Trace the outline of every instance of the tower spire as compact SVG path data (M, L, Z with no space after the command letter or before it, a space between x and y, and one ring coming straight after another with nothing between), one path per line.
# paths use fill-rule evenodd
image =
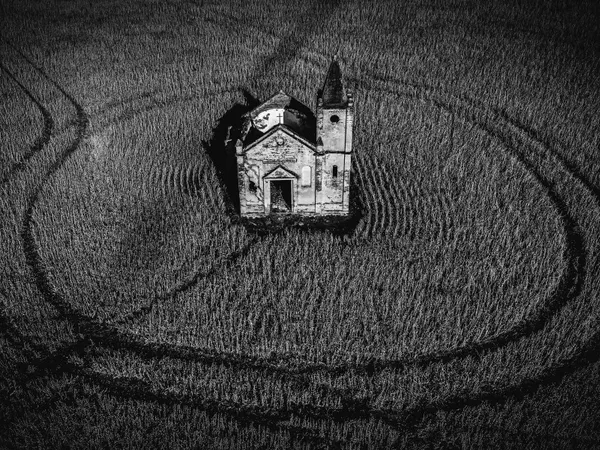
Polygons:
M333 57L329 67L322 92L323 106L343 106L346 102L345 90L341 78L341 70L337 60L337 52Z

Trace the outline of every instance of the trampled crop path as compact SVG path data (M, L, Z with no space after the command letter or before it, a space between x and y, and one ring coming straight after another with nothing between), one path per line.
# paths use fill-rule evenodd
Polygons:
M164 123L161 111L187 111L172 120L188 130L190 106L199 103L197 120L210 124L216 111L224 111L231 98L240 98L250 84L269 76L275 64L323 73L330 51L306 43L340 12L337 4L327 9L315 4L305 9L303 21L319 13L313 25L280 35L267 29L254 31L279 40L273 51L256 55L254 66L238 79L216 80L201 92L166 93L158 89L88 107L15 44L7 43L21 57L24 70L32 71L75 111L70 120L55 118L34 90L3 64L0 68L37 108L44 119L41 134L2 180L6 186L36 155L63 142L53 139L55 122L71 123L73 137L30 183L25 202L15 207L21 251L32 281L49 310L38 316L51 318L40 325L55 340L45 342L20 329L16 307L35 315L36 302L21 306L11 303L9 289L0 291L2 335L18 368L26 372L21 388L68 375L114 399L203 411L236 423L250 433L257 428L306 447L346 448L358 442L367 447L369 431L376 427L384 442L402 446L403 433L416 433L450 411L515 402L562 381L564 377L598 360L600 332L591 325L600 311L595 289L600 253L600 190L583 170L563 155L576 152L568 143L554 139L508 110L460 90L416 78L386 75L387 71L364 64L346 76L365 112L354 132L368 136L378 98L412 107L443 131L431 138L431 149L444 148L448 161L460 161L472 143L488 143L495 151L480 151L486 167L503 166L498 172L509 194L492 196L500 210L519 219L526 214L516 204L505 207L504 198L523 198L533 191L545 209L557 252L524 246L494 262L509 273L504 259L513 258L515 266L530 253L555 257L552 282L540 287L527 280L522 284L536 291L535 302L515 311L514 319L488 323L478 334L459 336L446 345L419 340L418 330L394 327L395 305L412 299L410 289L394 289L412 276L412 264L440 264L444 273L458 273L455 286L430 271L434 294L452 299L478 292L469 277L477 277L476 269L454 272L445 253L474 253L463 249L470 237L469 223L478 224L477 212L464 212L464 205L474 204L484 183L470 173L459 175L467 187L461 192L444 183L442 174L428 177L396 164L406 156L397 151L403 138L401 128L389 127L379 148L357 148L353 166L363 216L354 230L344 237L313 230L254 235L225 216L230 201L207 154L193 160L168 160L169 155L137 165L123 155L123 165L156 205L150 214L129 215L142 224L118 241L119 249L137 259L149 282L132 283L129 291L98 283L99 295L90 307L75 288L89 274L79 275L76 265L95 268L67 251L59 252L54 235L66 224L77 249L87 236L68 210L70 201L80 201L75 194L53 210L56 194L75 191L95 176L111 185L112 161L101 152L115 152L120 134L142 122L153 132ZM318 310L328 299L353 297L372 322L331 319L352 328L337 341L355 339L363 354L353 354L342 346L331 352L324 337L310 354L302 345L313 331L327 335L318 322L327 318ZM165 262L164 244L156 244L158 257L147 257L135 234L152 228L153 211L182 214L164 225L166 243L177 240L188 260ZM324 247L319 269L327 276L307 271L303 282L291 277L279 258L281 243L293 251L314 240ZM277 316L279 307L259 300L277 298L275 291L293 283L307 286L302 296L278 299L281 304L315 299L297 315L293 307ZM220 230L223 236L194 247L194 238L175 226L179 217L205 222L207 235ZM432 153L431 174L459 172L470 162L453 165ZM515 281L515 287L507 286L501 309L516 302L526 291ZM478 306L465 301L457 326L435 324L450 335ZM371 271L371 263L386 274L372 279L359 293L353 282ZM211 26L222 27L242 19L205 13ZM101 222L108 230L123 225L99 206ZM169 329L178 315L197 314L177 330ZM487 239L472 235L489 247L501 239L518 244L518 238ZM165 286L153 268L175 274ZM120 253L106 250L107 272ZM144 149L144 133L137 133L132 145ZM241 298L256 305L245 318ZM424 320L418 310L406 309L407 318ZM70 261L72 270L57 268L57 261ZM59 396L49 396L43 407L49 409ZM99 189L94 201L110 203ZM354 328L364 331L363 341L352 332ZM325 279L335 273L343 282Z

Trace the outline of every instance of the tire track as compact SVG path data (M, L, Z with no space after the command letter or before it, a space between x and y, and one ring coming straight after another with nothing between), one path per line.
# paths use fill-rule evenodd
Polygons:
M442 362L457 358L478 354L482 351L496 348L500 345L504 345L514 339L524 334L511 331L498 337L479 344L475 344L461 348L424 356L414 359L387 361L374 360L365 365L344 365L328 366L320 364L316 364L289 370L290 374L309 373L320 371L336 373L352 370L363 373L379 369L388 368L401 369L407 366L422 366L436 362ZM192 360L198 362L235 364L245 369L256 368L254 369L274 368L271 362L265 364L266 360L256 357L236 357L229 361L227 355L217 356L212 352L199 349L186 349L177 356L178 352L169 351L172 356L187 359L194 350L198 352ZM96 324L88 323L86 327L95 330L94 338L105 336L112 337L107 342L111 348L122 348L131 346L139 351L144 344L137 342L135 346L133 341L117 334L116 330L105 327L98 329ZM156 352L164 352L168 349L162 345L153 347ZM74 311L64 310L66 314L71 317L77 316ZM565 283L561 283L558 292L562 292L566 289ZM521 325L521 329L528 329L529 327ZM78 320L86 321L82 315ZM147 350L153 348L150 344ZM285 358L279 360L285 362ZM538 327L543 326L539 323Z
M417 429L424 420L433 419L439 411L449 412L479 405L485 402L491 405L501 404L510 399L519 400L535 392L540 387L559 383L565 376L600 359L597 349L600 345L600 332L596 332L585 345L568 358L564 358L552 366L544 369L539 376L529 378L518 384L499 389L492 392L479 392L462 396L452 396L426 406L418 406L401 411L390 409L380 409L370 408L367 402L347 399L343 408L331 408L319 406L297 405L289 405L285 408L277 409L262 407L251 407L230 401L210 401L194 396L183 396L175 394L163 394L154 392L149 384L136 378L117 377L79 369L75 372L87 379L92 383L103 387L116 396L170 405L179 404L187 405L204 411L231 414L240 420L269 425L288 421L295 417L302 417L320 421L339 423L358 420L378 419L390 426L407 431ZM310 438L322 443L324 438L313 434ZM294 428L297 433L307 432L307 428ZM284 430L288 430L286 425L282 425ZM281 425L274 429L280 429Z
M100 333L102 341L107 336L105 332L109 332L114 337L113 333L101 324L84 317L76 311L53 291L46 274L35 242L32 213L45 182L58 170L71 154L75 152L84 138L87 131L89 120L81 105L60 86L55 82L39 67L13 46L27 61L65 96L75 107L77 117L76 126L76 137L72 144L62 153L60 157L47 171L40 186L30 197L25 211L21 234L23 249L28 264L33 272L37 287L45 299L57 309L63 317L67 318L74 326L76 331L87 336L92 335L95 339ZM280 60L280 53L284 53L287 60L291 60L300 47L302 40L302 34L290 33L287 37L273 54L276 60ZM302 427L296 434L298 438L305 439L309 432ZM262 65L262 72L275 60L272 58L267 58ZM279 52L289 47L288 43L294 45L292 51ZM328 9L331 14L335 9ZM322 17L327 21L328 15Z
M4 71L22 91L35 105L42 115L43 119L43 128L41 134L26 153L22 155L18 162L14 163L7 173L0 181L0 185L7 183L12 176L26 168L29 161L32 157L43 149L48 143L52 135L54 127L54 121L52 116L48 109L34 96L30 90L25 87L5 65L0 62L0 70Z
M208 271L197 271L193 276L176 286L165 294L155 297L150 303L131 313L117 321L112 323L116 325L130 323L150 313L159 303L172 299L177 295L186 291L198 283L198 281L216 274L223 270L228 270L238 260L246 256L256 243L260 241L260 237L254 237L241 249L233 252L223 258L223 262L215 263Z
M425 196L422 188L419 183L411 183L411 187L410 198L412 199L411 206L411 216L413 219L409 226L409 237L411 241L423 240L424 236L422 236L421 229L423 226L422 212L423 208L421 204Z
M21 235L24 255L33 275L37 287L44 299L72 324L76 333L81 335L82 339L71 345L66 346L58 352L46 356L42 360L50 369L53 375L60 373L82 374L87 379L101 385L102 377L97 374L83 374L73 370L72 364L64 362L68 357L81 353L90 345L97 345L130 350L135 347L128 346L127 342L116 330L79 313L53 290L37 248L34 232L33 210L46 181L61 168L66 161L80 146L88 131L89 119L83 108L78 102L39 67L22 54L29 64L61 92L74 107L76 112L76 135L73 141L47 170L40 184L29 197L26 207L22 224ZM250 425L258 423L279 431L283 426L275 424L271 418L248 416L244 413L237 414L229 408L215 410L218 412L231 415L242 423ZM120 386L120 380L107 378L104 387L118 394L125 394L127 390ZM301 439L308 439L312 436L309 429L298 427L288 427L287 431L294 434ZM136 398L160 402L166 399L139 391L129 395ZM184 290L196 280L179 287ZM324 442L324 437L313 436L319 442ZM141 382L136 381L135 385L139 387ZM172 400L167 400L167 404L172 404ZM181 402L180 398L175 396Z
M410 412L407 418L397 420L395 423L404 425L405 426L410 423L415 423L427 414L431 414L440 409L449 408L454 408L467 406L469 401L479 403L487 400L480 400L486 396L482 396L478 398L472 397L468 399L463 398L459 399L448 399L445 403L434 406L430 408L423 408L416 410ZM35 268L43 269L38 255L37 260L35 253L36 251L31 228L31 207L34 203L39 193L39 190L33 197L34 202L30 202L30 207L28 207L26 217L26 222L24 222L23 231L22 235L24 239L24 248L26 255L31 263L30 265L35 273ZM566 366L568 371L575 363L583 358L584 362L587 362L587 356L581 356L588 354L584 352L577 354L570 358L567 359L562 362L567 362ZM36 282L42 280L42 284L38 283L38 286L47 287L50 294L50 298L56 301L59 306L60 304L60 299L54 298L49 286L44 285L43 280L45 275L40 272L42 274L38 277L36 273ZM546 371L546 378L542 377L544 379L549 379L551 382L562 367L563 370L565 366L564 364L559 369ZM569 292L573 292L573 284L580 284L580 282L583 277L581 273L576 271L573 282L570 286ZM502 393L495 392L494 395L499 395L502 397L499 401L503 401L505 396L510 395L523 393L522 387L517 393L511 393L510 390L506 390ZM577 241L578 235L580 240L578 244L581 244L581 237L577 232L576 228L573 226L570 240ZM593 351L598 347L598 333L594 336ZM99 329L92 323L83 325L90 330ZM583 261L579 258L577 262L583 265L586 259L582 257ZM512 143L511 137L504 137L509 144ZM540 378L537 378L534 382L534 387L538 385ZM558 204L560 206L561 199L557 196L555 200ZM64 311L68 313L68 308L64 309L68 305L62 305ZM569 223L572 217L568 217L564 219ZM29 244L26 239L28 237L31 239ZM586 345L586 349L591 342L591 339ZM598 358L598 355L594 353L593 357ZM575 282L578 278L579 274L579 283ZM72 151L66 155L65 160ZM578 264L573 263L572 266L576 266ZM80 129L78 126L78 136ZM73 151L78 147L76 145ZM562 205L566 206L563 201ZM28 229L27 223L29 223L29 227ZM114 387L114 383L110 385ZM115 380L108 380L111 382ZM393 413L397 416L396 412ZM73 316L67 316L71 318ZM491 394L487 396L489 398Z
M558 384L565 376L600 360L600 353L598 349L600 345L600 332L596 332L581 348L573 353L570 357L562 359L550 367L544 368L538 376L529 378L516 385L506 387L490 392L484 392L463 396L455 396L447 398L442 401L423 407L418 407L407 411L401 416L397 416L398 425L406 429L415 429L422 421L433 417L440 411L449 411L462 409L466 407L471 407L486 403L493 405L505 403L508 399L521 400L527 395L534 393L542 386Z
M308 408L289 409L277 418L269 415L266 419L259 414L260 420L271 425L273 421L288 420L293 414L318 420L332 420L338 422L372 417L376 417L396 427L407 427L418 422L428 415L434 414L430 408L411 411L399 417L395 411L371 411L363 405L357 404L352 410L353 400L346 400L350 407L342 410L333 410L329 408L318 409ZM100 384L119 397L137 398L142 400L169 404L182 402L201 409L227 414L231 410L237 411L237 406L228 405L223 409L211 409L213 404L200 404L196 401L191 401L187 398L182 400L179 396L167 397L154 393L148 393L148 386L132 381L131 385L124 382L127 380L108 378L100 379L97 374L91 375L87 374L86 378L95 384ZM466 402L479 402L488 400L492 397L487 396L476 399L454 399L443 404L436 405L434 410L443 409L454 409L466 406ZM247 420L254 424L258 420L256 414L247 417L242 413L236 412L236 419ZM306 433L305 429L294 431ZM319 437L315 442L321 442ZM104 344L103 340L98 344Z
M498 392L482 395L448 399L441 403L429 407L412 410L399 416L397 412L391 411L383 412L363 411L359 410L349 413L345 411L332 411L329 407L326 412L327 420L336 419L344 421L350 418L358 418L377 417L397 427L407 427L411 424L416 424L425 417L433 414L438 410L442 409L446 410L462 408L469 405L478 404L484 401L504 401L507 396L516 397L530 391L532 384L536 386L543 382L553 382L561 378L563 373L574 370L576 360L587 362L587 351L585 350L562 362L565 364L558 364L557 368L545 371L544 376L529 380L517 386ZM459 355L448 352L444 355L439 355L433 360L442 361L454 359ZM559 209L567 210L558 195L553 194L553 200ZM311 417L325 420L323 411L315 413L315 410L309 413L303 412ZM581 237L577 235L572 224L571 240L579 241L581 246ZM504 140L506 144L512 145L511 139L496 133L496 137ZM476 347L484 351L486 346L490 348L491 340L487 343ZM371 370L378 368L378 361L370 362ZM578 292L577 288L569 290L574 297ZM578 265L571 261L570 267L574 269ZM422 359L420 364L427 364L432 362ZM544 187L551 188L543 179ZM466 353L470 350L465 348L462 353ZM567 221L574 219L562 218ZM493 128L487 130L493 133ZM577 280L582 281L582 275ZM348 404L353 404L351 399ZM541 179L539 173L537 179ZM584 261L577 260L582 264ZM300 371L296 373L306 373Z
M295 426L283 423L289 421L295 416L311 416L327 418L327 411L320 408L303 407L291 408L286 411L274 411L267 408L254 407L239 403L207 400L197 396L188 396L184 397L170 393L160 393L153 391L150 385L141 380L125 377L114 377L84 370L80 370L74 373L81 376L94 385L102 387L112 396L170 406L177 405L185 405L212 414L219 413L248 426L261 425L274 432L286 432L304 442L316 445L320 448L335 449L340 448L345 442L328 438L320 435L317 431L304 427ZM307 410L312 410L306 414Z
M536 315L527 319L512 329L483 341L460 348L423 356L413 359L390 361L373 360L367 365L345 365L329 366L317 364L298 368L288 372L293 374L302 373L312 373L316 371L326 371L336 373L352 370L359 372L366 372L386 368L402 369L407 366L423 366L436 362L446 362L459 357L475 356L483 352L495 349L527 334L541 329L549 317L555 312L569 299L574 298L579 292L583 278L580 270L585 262L585 258L577 257L581 253L582 245L581 237L576 231L573 218L563 218L565 227L571 230L568 234L569 249L567 257L569 261L568 268L555 290L546 303L546 307L538 311ZM261 368L261 358L256 358L237 360L245 368ZM558 210L566 211L566 206L556 195L551 193L551 197ZM548 184L542 181L544 186L548 189ZM540 179L539 173L536 178Z

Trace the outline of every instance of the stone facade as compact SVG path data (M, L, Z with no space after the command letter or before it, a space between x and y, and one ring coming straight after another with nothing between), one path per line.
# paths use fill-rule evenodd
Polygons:
M318 92L316 117L305 105L281 91L245 115L243 125L237 136L235 147L240 205L240 212L243 217L253 217L271 214L324 215L349 215L350 185L352 146L352 132L354 105L352 95L344 89L338 63L334 60L330 66L323 89Z

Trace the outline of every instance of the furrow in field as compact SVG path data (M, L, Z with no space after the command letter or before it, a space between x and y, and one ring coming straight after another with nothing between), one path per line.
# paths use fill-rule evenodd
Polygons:
M0 185L7 183L13 175L25 168L27 163L34 155L42 150L46 146L50 139L54 128L54 121L50 112L25 85L23 85L7 67L0 62L0 70L4 71L30 100L40 112L43 118L43 127L41 133L32 145L29 150L22 155L18 162L14 163L0 181Z
M388 184L390 207L389 206L391 217L387 235L394 240L397 238L401 222L401 208L402 196L400 186L401 184L394 176L388 178Z
M436 239L439 241L449 242L455 238L453 235L454 227L452 212L450 205L450 201L444 190L440 189L436 197L438 201L440 220L440 224Z
M373 206L373 214L369 235L376 238L387 218L384 201L385 191L381 189L382 182L378 171L372 160L372 156L370 154L366 154L364 160L366 173L372 175L366 179L372 188L370 189L371 195L370 202Z
M355 232L357 236L368 236L369 234L373 217L372 199L373 195L371 189L371 187L366 178L365 168L363 165L363 157L360 155L353 159L355 162L355 166L357 174L358 184L360 188L362 196L364 197L362 202L366 213Z
M406 183L402 182L401 185L401 194L399 197L401 204L401 218L400 233L403 237L408 235L410 222L409 223L410 208L409 210L410 202L409 204L410 195Z
M419 240L422 236L422 229L425 224L423 224L421 214L422 216L422 207L421 203L423 200L424 194L420 184L416 182L413 186L414 190L411 193L411 201L412 211L410 232L409 236L410 240Z
M206 178L207 173L203 169L203 165L199 163L192 163L185 166L175 166L171 165L167 167L155 167L148 178L151 184L147 185L147 190L152 190L152 186L162 186L163 195L168 195L177 192L187 195L194 196L198 196L202 186L206 186L207 181Z
M183 192L188 195L191 195L192 193L193 173L195 169L195 165L193 164L189 164L185 173L185 175L183 187Z
M409 228L408 236L411 241L418 240L421 234L421 229L423 226L421 219L421 207L420 203L424 195L419 183L410 182L410 184L408 200L410 213L408 216L409 223L408 230Z
M416 212L415 207L415 197L417 193L415 189L414 183L409 183L407 191L406 204L406 214L405 218L406 224L406 234L409 240L414 240L416 222L415 221Z
M381 208L383 213L380 228L380 233L383 235L388 235L393 225L392 221L393 211L392 213L395 197L393 192L388 189L389 183L383 179L382 170L375 170L379 165L372 158L371 163L372 167L376 176L375 181L379 194L379 199L382 206Z

